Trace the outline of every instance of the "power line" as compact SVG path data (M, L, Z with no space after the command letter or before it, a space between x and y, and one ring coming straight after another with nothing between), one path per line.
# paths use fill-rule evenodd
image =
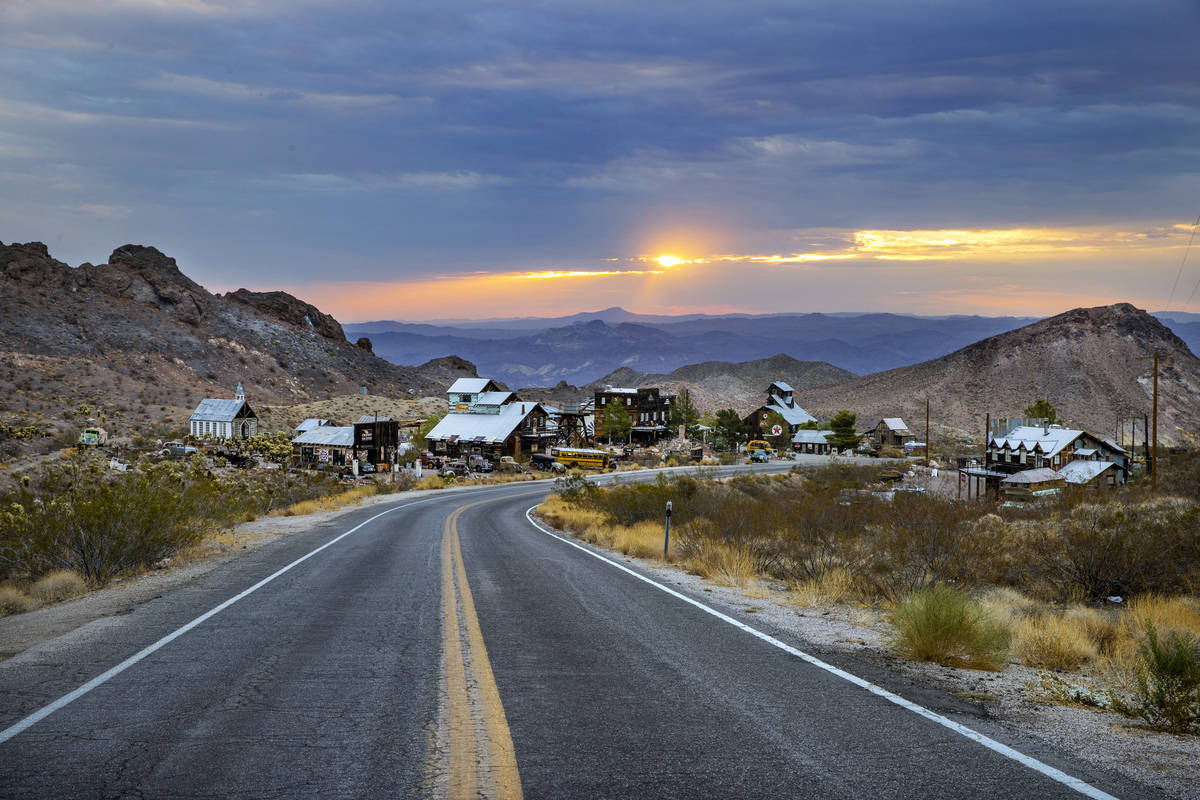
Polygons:
M1197 228L1200 224L1200 215L1198 215L1196 221L1193 225L1189 241L1182 258L1180 266L1171 291L1167 305L1166 310L1170 310L1170 306L1172 301L1180 279L1194 239L1196 234ZM1194 288L1191 294L1195 294L1196 289ZM1191 296L1188 297L1190 302Z

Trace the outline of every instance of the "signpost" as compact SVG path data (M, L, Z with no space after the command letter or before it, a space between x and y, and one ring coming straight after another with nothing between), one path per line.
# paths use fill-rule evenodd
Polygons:
M783 430L782 426L777 424L773 426L771 430L773 435L778 436L782 434Z
M668 500L666 504L665 530L664 547L664 560L668 557L669 542L670 525L672 510L672 501Z

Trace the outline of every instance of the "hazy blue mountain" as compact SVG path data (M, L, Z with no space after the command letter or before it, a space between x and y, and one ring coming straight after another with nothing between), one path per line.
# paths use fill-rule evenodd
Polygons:
M859 375L936 358L975 341L1028 324L1033 318L960 316L926 317L891 314L853 314L691 315L671 317L633 314L617 307L601 311L558 318L461 321L452 324L377 322L344 325L349 337L370 336L377 354L397 364L414 364L453 354L474 362L482 373L514 386L551 385L563 380L581 386L624 366L645 373L668 373L684 365L715 360L736 362L760 359L782 353L801 360L827 362Z

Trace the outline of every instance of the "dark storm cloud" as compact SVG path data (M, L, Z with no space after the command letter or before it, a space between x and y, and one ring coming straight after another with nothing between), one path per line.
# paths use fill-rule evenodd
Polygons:
M277 274L315 276L340 256L368 277L627 254L647 220L684 224L723 215L747 228L983 225L1038 219L1048 223L1193 216L1200 113L1193 42L1198 18L1193 4L993 3L476 3L402 4L116 0L98 12L92 2L14 2L0 9L0 124L1 239L47 238L65 258L95 260L126 239L151 242L201 261L212 282L236 282L252 266Z

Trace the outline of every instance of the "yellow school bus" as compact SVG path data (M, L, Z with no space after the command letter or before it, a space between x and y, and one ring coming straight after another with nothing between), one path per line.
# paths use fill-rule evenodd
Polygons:
M609 455L606 451L598 449L555 447L551 451L551 455L560 463L569 468L607 469L609 465Z

